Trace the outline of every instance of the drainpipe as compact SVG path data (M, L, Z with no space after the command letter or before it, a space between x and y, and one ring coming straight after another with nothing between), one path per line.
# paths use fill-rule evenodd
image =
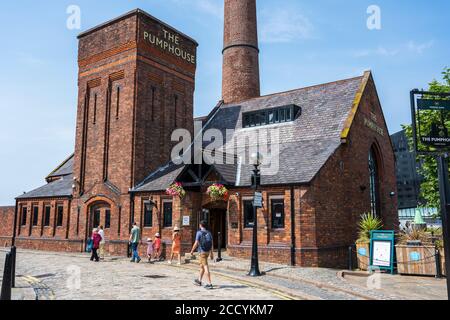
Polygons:
M18 206L18 202L16 198L15 203L16 203L15 206L14 216L13 227L12 241L11 245L12 247L15 246L16 235L17 221Z
M296 243L295 234L295 203L294 194L295 196L294 188L295 187L291 186L290 192L290 196L291 204L290 202L291 210L291 266L295 266L296 261L295 256L296 250L296 246L295 241Z
M134 203L135 197L134 193L131 193L130 201L130 208L129 225L129 233L131 232L132 226L135 221Z

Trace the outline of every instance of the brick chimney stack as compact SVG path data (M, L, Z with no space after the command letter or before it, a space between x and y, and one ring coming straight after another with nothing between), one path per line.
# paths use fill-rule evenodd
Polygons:
M224 33L223 66L222 96L225 103L232 103L241 101L260 96L259 61L259 55L257 29L256 0L225 0Z

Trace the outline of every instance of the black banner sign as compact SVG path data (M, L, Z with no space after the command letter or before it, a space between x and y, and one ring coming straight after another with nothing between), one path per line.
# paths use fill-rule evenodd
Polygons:
M414 140L416 148L416 152L421 153L435 153L450 152L450 93L435 93L415 90L411 92L411 101L413 121L413 126Z
M421 110L441 110L450 111L450 100L446 100L426 99L418 99L417 101L418 109Z

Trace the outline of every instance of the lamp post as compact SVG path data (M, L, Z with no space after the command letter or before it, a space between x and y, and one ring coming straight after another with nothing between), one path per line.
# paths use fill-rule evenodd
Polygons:
M261 273L259 269L258 253L257 232L257 207L254 200L253 205L253 232L252 247L251 268L248 275L254 277L261 276ZM262 157L260 153L255 153L251 155L251 161L254 167L252 177L252 185L255 191L255 197L258 190L258 186L260 185L260 172L259 167L262 161Z

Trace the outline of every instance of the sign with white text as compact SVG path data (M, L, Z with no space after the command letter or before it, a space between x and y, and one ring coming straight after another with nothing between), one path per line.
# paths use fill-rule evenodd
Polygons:
M376 230L370 232L370 264L369 269L373 270L374 269L389 270L392 275L394 271L394 250L395 232L390 230L389 231L381 230Z
M263 199L262 194L261 192L255 192L254 197L254 199L253 204L255 208L262 208L263 206L262 201L263 203Z
M411 102L413 122L413 130L416 153L433 153L446 152L450 151L450 94L444 93L424 92L415 90L411 92Z

